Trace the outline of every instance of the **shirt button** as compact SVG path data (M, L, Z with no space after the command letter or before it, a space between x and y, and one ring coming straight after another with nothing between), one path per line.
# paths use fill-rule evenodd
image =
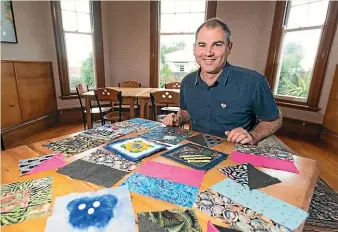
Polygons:
M208 107L210 107L209 103L207 106Z

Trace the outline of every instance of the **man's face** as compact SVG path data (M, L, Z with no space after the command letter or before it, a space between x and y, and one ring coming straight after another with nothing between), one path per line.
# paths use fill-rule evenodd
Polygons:
M232 46L232 41L228 45L224 30L220 27L212 28L203 27L198 34L197 40L194 46L194 53L196 61L200 66L202 71L208 73L212 74L216 74L220 72L224 66L226 62L227 58L230 53Z

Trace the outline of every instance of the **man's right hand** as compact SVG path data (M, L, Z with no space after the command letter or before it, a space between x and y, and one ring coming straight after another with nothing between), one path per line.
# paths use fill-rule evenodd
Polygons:
M163 120L162 123L167 126L173 127L177 127L180 126L180 118L174 113L170 113L172 114L168 114Z

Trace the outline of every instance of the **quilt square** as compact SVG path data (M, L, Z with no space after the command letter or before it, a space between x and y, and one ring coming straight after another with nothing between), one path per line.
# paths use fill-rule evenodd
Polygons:
M162 154L162 156L166 157L175 161L199 170L208 170L212 168L218 164L225 159L226 159L228 155L202 146L190 143L187 143Z
M166 146L164 145L149 141L142 138L136 137L137 138L132 138L119 140L108 143L104 148L119 155L128 160L132 161L136 161L141 159L150 155L166 148Z
M66 175L72 178L82 180L99 185L106 187L110 187L117 182L126 175L129 173L108 167L104 165L95 164L79 159L56 171L61 174Z
M94 138L99 139L108 140L112 140L119 137L123 136L133 131L133 130L130 129L130 130L123 129L112 125L106 124L106 125L92 129L85 130L85 131L80 134L80 135Z
M19 166L20 176L22 176L26 174L31 170L39 165L45 161L53 157L55 155L53 154L48 154L50 155L40 156L36 157L22 160L19 161Z
M246 164L241 164L234 166L226 167L218 169L220 170L220 171L231 179L244 186L250 187L248 188L250 189L256 189L265 187L282 182L277 178L273 177L257 169L252 165L248 163L244 163Z
M152 128L155 127L160 126L163 124L149 120L138 118L136 118L132 119L115 123L112 125L125 130L139 131Z
M251 209L288 228L294 230L300 226L308 216L308 213L286 202L282 201L267 194L258 190L250 190L235 182L230 179L226 179L211 187L211 189L229 198L234 201Z
M64 156L69 157L85 151L103 144L106 141L78 135L76 136L67 138L57 141L42 145L54 151L55 152L61 152Z
M90 162L94 164L101 164L109 167L115 169L123 171L129 173L140 165L140 162L136 162L127 160L123 158L115 153L110 152L102 150L103 149L97 149L97 150L91 153L90 155L83 158L81 159Z
M163 179L159 178L155 178L138 173L132 173L120 186L127 185L130 191L157 199L169 202L170 203L178 205L185 207L192 207L198 192L198 188L196 187L183 184Z
M39 179L33 179L21 182L6 184L1 185L1 196L0 200L1 208L1 226L19 223L23 221L47 215L49 213L51 205L51 199L52 177L46 177Z
M187 138L186 139L194 143L195 143L199 144L203 146L212 147L224 142L225 140L218 137L206 134L201 133L201 134Z
M212 224L209 220L207 227L207 232L239 232L239 231L234 229L228 228L223 227L218 225Z
M174 232L172 231L179 232L202 232L202 230L196 215L194 211L189 209L183 210L176 209L174 210L169 210L153 212L144 212L138 214L138 218L139 232Z
M235 144L234 147L235 150L242 153L260 155L258 156L263 156L271 158L283 160L294 161L292 153L278 145L260 145L262 146L249 145Z
M186 130L182 128L174 127L156 127L141 135L141 137L152 140L155 140L164 143L173 144L171 145L176 145L192 135L193 133L192 131Z
M289 229L279 224L251 209L238 203L233 201L229 198L215 191L209 189L199 193L195 203L194 207L207 214L211 217L221 222L226 224L229 229L234 229L240 231L265 232L292 232Z
M48 232L61 232L86 231L101 232L116 231L117 227L119 232L135 232L136 228L130 194L127 187L119 187L100 190L96 192L78 193L74 193L64 196L56 198L52 216L48 218L45 231Z

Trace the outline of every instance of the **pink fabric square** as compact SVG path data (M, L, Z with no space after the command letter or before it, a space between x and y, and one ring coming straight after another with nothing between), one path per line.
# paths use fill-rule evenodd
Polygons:
M166 179L171 181L180 183L199 188L204 176L205 172L206 171L203 171L192 169L183 168L170 165L152 161L147 161L138 168L135 172L149 176L153 177L158 178Z
M219 230L209 221L207 225L207 232L219 232Z
M286 171L299 174L299 172L294 163L294 162L288 160L284 160L272 158L264 156L260 156L252 154L248 154L239 152L234 152L231 154L231 158L234 162L241 163L249 163L255 166L259 166L273 169Z
M66 164L61 153L57 153L56 155L49 159L41 163L41 164L27 172L26 175L33 174L40 172L49 170L53 169L60 168L64 167Z

